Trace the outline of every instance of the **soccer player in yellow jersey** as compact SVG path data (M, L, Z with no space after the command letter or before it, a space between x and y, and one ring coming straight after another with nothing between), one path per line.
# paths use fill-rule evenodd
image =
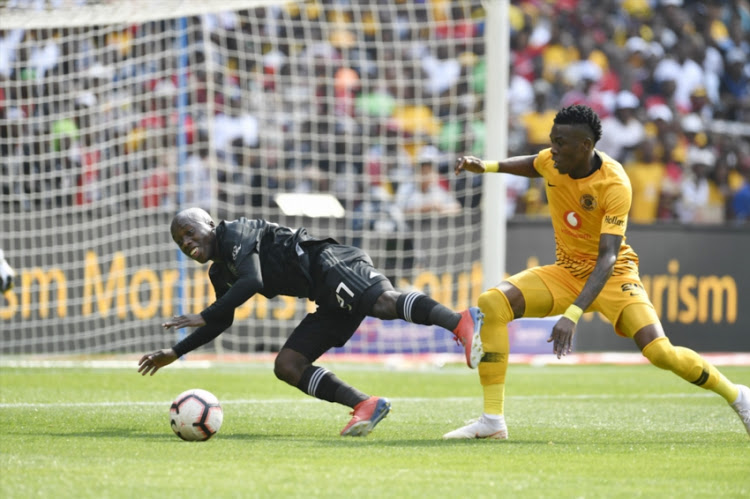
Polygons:
M484 350L478 369L484 392L484 412L478 420L444 435L445 439L470 439L477 438L508 439L508 432L504 417L504 391L509 352L508 323L517 318L563 315L555 324L548 340L558 358L569 353L577 322L584 311L599 311L611 321L617 334L632 338L647 359L657 367L671 371L687 381L718 394L726 400L739 415L750 435L750 387L732 383L713 366L694 351L671 344L640 281L638 270L638 256L624 240L631 201L631 187L622 165L594 147L601 135L601 122L596 113L588 106L574 105L557 112L550 134L551 146L535 155L513 157L500 161L486 161L470 156L458 157L455 168L456 175L465 170L475 173L499 172L530 177L544 177L556 244L556 263L522 271L481 294L478 303L485 318L480 334Z

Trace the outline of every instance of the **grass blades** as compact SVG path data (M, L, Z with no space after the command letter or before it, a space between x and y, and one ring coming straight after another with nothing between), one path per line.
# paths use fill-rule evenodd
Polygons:
M737 416L720 397L690 385L670 373L647 366L510 366L505 400L510 441L443 441L440 436L482 413L481 390L476 372L455 365L438 370L400 372L347 365L324 365L366 393L390 397L394 408L367 438L343 438L337 435L350 418L347 408L313 399L275 379L270 365L225 364L208 369L166 369L143 379L134 369L32 368L0 368L0 495L5 498L50 497L144 498L157 497L538 497L750 497L750 440ZM168 411L172 398L188 388L204 388L214 393L223 404L225 416L220 433L208 442L182 442L169 430ZM750 367L724 367L721 371L736 382L750 384Z

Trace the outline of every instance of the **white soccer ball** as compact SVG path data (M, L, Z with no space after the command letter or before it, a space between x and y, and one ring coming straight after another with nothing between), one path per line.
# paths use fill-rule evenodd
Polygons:
M223 421L223 411L217 398L210 392L200 389L191 389L180 394L172 403L170 409L170 421L171 427L175 434L185 441L206 441L219 431Z

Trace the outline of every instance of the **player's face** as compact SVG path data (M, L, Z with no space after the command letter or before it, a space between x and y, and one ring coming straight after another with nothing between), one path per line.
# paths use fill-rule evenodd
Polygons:
M589 161L591 153L591 141L581 126L575 125L564 125L554 124L551 130L550 137L552 158L554 162L554 166L560 174L565 174L570 175L571 173L588 172L589 168Z
M173 239L183 253L192 259L200 263L205 263L213 257L215 237L214 227L213 223L206 223L205 221L195 220L187 217L176 221L173 225L171 233Z

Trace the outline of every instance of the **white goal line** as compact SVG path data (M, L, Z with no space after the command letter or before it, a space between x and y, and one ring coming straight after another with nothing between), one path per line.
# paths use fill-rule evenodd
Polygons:
M702 398L715 397L713 393L700 393L628 394L607 394L549 395L525 395L509 396L508 398L514 400L532 400L536 401L555 400L582 400L631 399L635 400L648 399L671 399ZM41 403L26 402L12 403L0 403L0 409L31 408L67 408L111 407L146 406L169 406L172 401L119 401L117 402L63 402ZM279 398L277 399L252 399L220 400L221 405L274 405L308 403L317 403L321 401L313 398ZM391 402L398 403L424 403L437 402L458 403L477 402L479 397L388 397Z

